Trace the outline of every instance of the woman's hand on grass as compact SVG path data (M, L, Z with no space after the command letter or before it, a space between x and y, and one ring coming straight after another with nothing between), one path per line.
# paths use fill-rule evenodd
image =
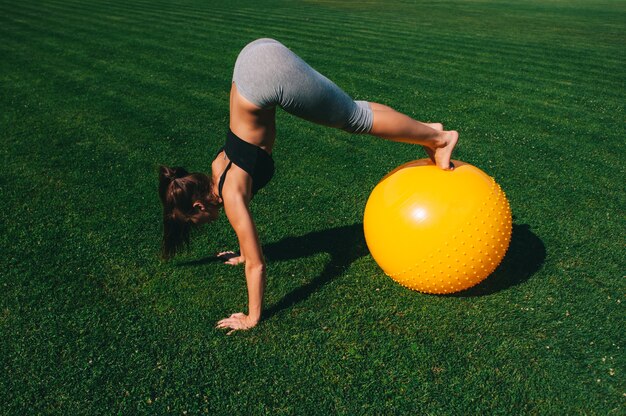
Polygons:
M237 330L246 330L252 328L257 325L258 321L251 318L247 315L243 313L234 313L230 317L220 320L217 324L216 328L221 329L232 329L226 334L228 335Z
M224 261L224 264L234 265L238 265L245 262L245 260L243 256L238 253L231 251L225 251L217 254L218 258Z

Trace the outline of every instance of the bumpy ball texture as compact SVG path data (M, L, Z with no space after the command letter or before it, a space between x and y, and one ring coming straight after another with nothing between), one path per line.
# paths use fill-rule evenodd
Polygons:
M385 273L401 284L411 289L433 294L446 294L460 291L476 285L494 271L506 253L511 239L512 221L510 206L503 191L493 178L474 166L454 160L455 171L444 171L436 167L426 158L402 165L383 178L373 190L366 204L364 216L364 229L366 242L373 257Z

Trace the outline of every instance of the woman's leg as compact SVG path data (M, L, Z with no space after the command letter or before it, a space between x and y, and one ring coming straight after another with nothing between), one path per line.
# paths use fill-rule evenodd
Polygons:
M373 122L370 134L386 139L399 142L422 145L425 149L433 162L443 169L449 169L451 154L458 140L458 133L455 131L443 131L443 126L438 123L426 124L415 120L386 106L376 103L369 103L373 112Z
M370 106L373 111L390 111L397 112L397 111L390 107L379 103L369 102ZM421 122L420 120L420 123L425 125L431 128L439 131L443 131L444 130L443 125L442 123L429 123Z
M417 144L424 146L432 160L441 168L448 170L452 151L458 139L458 133L442 131L419 122L386 106L374 103L356 102L335 84L315 70L286 47L278 42L270 39L263 39L252 43L244 48L237 59L233 75L233 81L239 91L258 108L268 108L278 105L286 111L304 119L320 124L343 129L352 133L369 133L386 139ZM242 117L232 115L233 109L231 105L231 130L234 121Z

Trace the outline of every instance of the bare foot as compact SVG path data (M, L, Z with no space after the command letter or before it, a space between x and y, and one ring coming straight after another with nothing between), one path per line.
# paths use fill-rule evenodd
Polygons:
M422 123L433 129L439 131L443 131L443 124L441 123Z
M428 155L433 164L436 164L435 158L435 154L434 150L426 146L422 146ZM437 131L443 131L443 124L441 123L421 123Z
M434 150L426 146L422 146L426 152L428 156L433 164L436 164L435 158L435 154Z
M453 170L453 167L450 162L452 153L457 143L458 139L458 131L446 131L441 133L441 146L434 148L434 157L436 165L440 168L446 170Z

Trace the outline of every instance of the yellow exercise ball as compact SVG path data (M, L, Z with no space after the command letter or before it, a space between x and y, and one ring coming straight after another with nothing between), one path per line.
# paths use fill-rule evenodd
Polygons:
M494 271L506 253L511 239L512 221L510 206L503 191L493 178L474 166L457 160L453 161L455 168L452 172L437 168L429 159L421 159L400 166L384 177L373 190L366 204L363 223L366 242L372 256L385 273L404 286L422 292L434 294L446 294L460 291L476 285Z

